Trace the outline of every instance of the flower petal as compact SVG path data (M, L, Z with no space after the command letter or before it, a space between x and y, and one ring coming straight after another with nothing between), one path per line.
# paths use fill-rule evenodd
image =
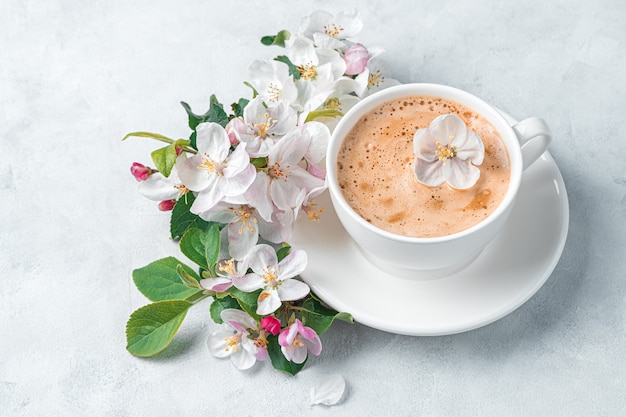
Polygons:
M248 163L243 170L233 177L221 177L221 181L219 181L219 187L224 196L231 197L243 194L250 186L253 183L256 176L256 169L252 164Z
M457 154L456 157L463 160L470 160L474 165L478 165L482 164L484 157L484 145L480 137L473 131L467 131L466 139L462 141L454 142L453 143L457 150Z
M457 138L462 138L463 140L466 136L467 128L464 122L459 117L454 114L443 114L434 119L430 124L429 129L430 135L438 141L440 141L443 146L447 145Z
M310 394L311 398L311 405L321 404L330 406L331 405L337 404L344 394L345 388L345 380L340 374L331 374L321 379L315 387L311 388Z
M256 359L254 355L250 353L247 349L241 348L235 351L231 356L231 362L237 369L241 370L245 370L250 368L256 363Z
M308 260L307 253L302 250L294 250L288 255L278 264L279 268L279 275L280 279L286 279L291 278L301 273L306 268Z
M191 212L195 214L200 214L209 210L213 208L216 204L220 202L224 196L221 192L219 187L216 182L215 184L198 193L198 194L190 209Z
M444 183L446 179L443 174L442 169L442 161L437 160L430 162L425 161L417 157L414 162L414 172L417 180L425 185L433 187L438 186Z
M220 293L225 291L233 285L231 279L223 277L218 277L214 278L209 278L201 279L199 283L203 288Z
M226 132L222 126L216 123L210 122L206 122L204 123L200 123L196 128L196 142L198 149L198 155L207 154L215 161L221 162L225 160L229 153L230 145L230 140Z
M297 364L301 364L306 360L307 356L307 348L304 346L297 346L294 345L286 347L281 347L281 350L284 356L289 360Z
M278 262L275 250L270 246L266 244L259 244L252 249L247 257L248 265L254 272L258 274L262 274L266 266L275 266Z
M438 149L437 144L436 146L437 139L432 137L428 128L423 128L422 129L418 129L414 135L413 142L414 154L420 159L430 162L438 160L438 155L435 153Z
M207 345L208 349L213 356L221 358L226 357L232 354L232 349L229 349L226 340L231 337L236 333L230 330L220 330L210 334L207 339Z
M293 279L284 280L277 291L280 300L285 301L292 301L301 299L305 297L311 291L307 284L301 281Z
M275 290L265 290L260 293L258 300L257 314L262 315L267 315L272 313L278 309L282 305L281 300L277 291Z
M467 189L472 187L478 181L480 174L480 170L476 167L468 160L462 160L458 158L454 158L446 161L443 165L443 170L442 168L443 175L450 186L457 189Z
M249 329L258 329L258 324L256 320L252 318L249 314L241 310L230 308L232 309L226 309L221 312L220 316L224 322L230 325L234 328L239 331L244 332Z
M202 191L215 183L216 178L216 174L208 174L206 170L198 169L198 166L202 163L202 159L201 155L194 155L194 156L187 158L183 156L178 157L175 164L176 170L181 181L189 190L197 192Z
M250 292L255 291L261 288L265 285L263 278L259 275L255 273L250 273L242 276L238 276L232 277L232 281L236 288L242 291L246 292Z

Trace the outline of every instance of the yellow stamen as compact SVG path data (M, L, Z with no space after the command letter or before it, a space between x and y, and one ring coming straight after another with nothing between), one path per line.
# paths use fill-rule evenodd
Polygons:
M437 141L436 144L438 148L438 150L434 153L439 156L438 157L440 161L444 161L444 162L448 159L454 158L456 156L457 152L455 146L451 145L445 145L445 146L439 141ZM452 135L451 139L455 138Z
M344 29L341 25L337 25L333 23L326 25L324 25L323 30L324 28L324 33L329 36L335 38L337 38L339 35Z
M190 191L185 185L181 184L182 185L176 185L173 187L179 190L179 198L186 194Z
M267 91L268 97L269 95L270 102L275 102L279 101L282 96L282 91L279 87L272 83L271 82L268 86Z
M324 104L324 108L329 109L335 109L341 111L341 102L338 98L334 97L327 99Z
M225 351L228 351L232 349L232 352L236 352L238 349L238 343L239 339L236 334L233 336L227 337L224 339L225 343Z
M240 222L241 224L237 234L243 234L244 229L245 230L250 233L254 233L255 229L254 225L258 222L257 221L256 217L254 217L252 212L249 207L244 206L240 209L230 208L231 212L235 213L235 218L232 222Z
M308 214L308 219L311 221L318 221L320 218L320 214L324 211L324 207L321 207L317 209L312 208L318 204L314 203L311 203L311 204L307 206L303 206L304 211Z
M279 121L274 119L266 112L263 116L258 115L259 123L254 123L253 128L261 138L266 138L268 131Z
M384 82L384 77L381 71L377 70L376 72L370 73L368 80L369 87L376 87L380 86L380 84Z
M277 266L273 266L267 265L264 269L263 274L262 272L262 277L265 283L269 285L274 287L277 286L278 282L277 283L278 275L278 270Z
M318 75L316 67L311 63L310 63L299 66L297 68L301 76L301 79L308 80L314 80L317 76Z
M276 178L283 178L281 177L287 178L289 175L289 173L284 171L281 167L279 163L277 162L269 169L269 173L271 177Z
M219 268L218 266L219 271L224 272L229 275L231 276L235 276L236 274L235 262L234 258L230 258L232 259L220 261Z
M206 169L209 174L214 173L221 175L224 168L225 168L225 164L221 165L212 159L211 156L206 153L202 154L202 162L197 167L197 169Z

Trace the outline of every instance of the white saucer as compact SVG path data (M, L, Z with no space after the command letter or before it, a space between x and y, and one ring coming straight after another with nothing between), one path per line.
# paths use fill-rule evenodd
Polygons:
M356 321L370 327L394 333L417 336L454 334L487 325L514 311L536 293L552 273L563 251L569 226L569 211L567 195L562 176L552 156L546 151L525 173L516 204L508 222L501 234L484 250L474 262L461 271L449 276L433 280L411 280L390 275L378 269L366 260L343 228L336 215L327 192L316 200L325 209L319 222L310 222L306 218L299 220L292 242L293 247L306 250L309 264L301 277L323 301L336 310L351 313Z

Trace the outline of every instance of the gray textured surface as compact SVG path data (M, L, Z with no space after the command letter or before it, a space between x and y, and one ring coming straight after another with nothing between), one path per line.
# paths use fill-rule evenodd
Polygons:
M33 1L3 0L0 6L0 288L0 416L237 415L392 415L455 416L499 415L618 416L626 409L626 261L626 186L624 118L626 111L626 7L622 1L420 1L398 0L393 8L383 1L297 3L249 1L129 2L117 0L82 2L67 0ZM256 39L284 28L295 30L301 17L320 7L334 12L358 7L366 26L358 39L367 46L382 45L399 81L447 83L473 92L516 117L543 116L553 128L555 139L551 151L566 181L570 202L571 226L563 257L546 285L524 306L492 325L460 335L426 338L396 336L358 325L338 324L323 336L325 351L293 379L264 364L244 373L209 355L203 343L210 328L206 304L192 310L179 335L164 355L152 360L140 360L125 352L124 326L131 311L146 302L132 286L130 271L177 250L166 236L168 218L140 196L127 169L134 160L147 161L154 144L139 141L119 142L128 131L147 130L177 137L187 133L181 99L202 111L213 92L225 103L249 94L242 82L252 59L273 57L278 50L264 48ZM336 408L308 407L308 390L323 374L339 371L349 384L344 401ZM394 293L383 293L379 302L390 302Z

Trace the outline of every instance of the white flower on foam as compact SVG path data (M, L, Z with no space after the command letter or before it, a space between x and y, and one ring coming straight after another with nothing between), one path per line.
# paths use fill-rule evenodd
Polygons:
M359 16L358 12L355 10L350 13L341 12L335 15L333 15L325 11L319 10L302 19L299 30L300 34L314 41L317 46L324 48L343 50L347 49L351 44L347 39L355 36L363 29L363 23Z
M484 146L482 141L476 133L468 129L464 122L454 114L443 114L433 120L428 128L418 129L414 137L414 152L416 156L414 170L417 179L422 183L432 187L441 185L446 182L452 187L458 189L467 189L473 186L479 179L480 171L475 165L482 164L484 156Z

